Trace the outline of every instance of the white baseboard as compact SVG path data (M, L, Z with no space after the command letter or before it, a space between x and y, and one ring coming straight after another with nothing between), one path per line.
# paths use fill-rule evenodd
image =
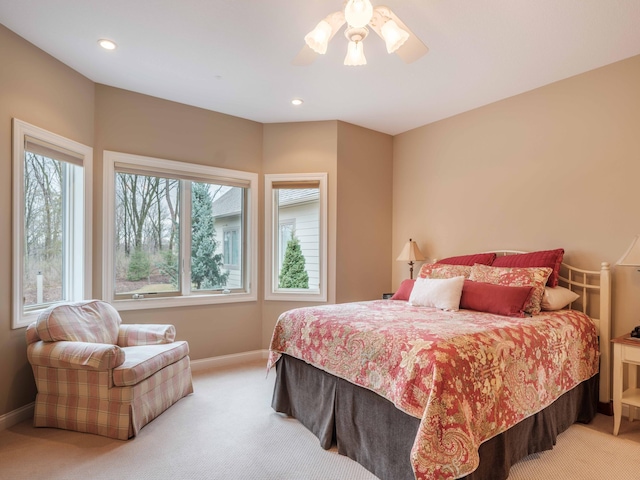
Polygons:
M191 361L191 366L192 372L198 372L210 369L232 365L236 365L256 360L266 360L268 357L268 350L264 349L234 354L226 355Z
M30 403L6 414L0 416L0 431L4 430L13 426L23 421L33 417L35 402Z

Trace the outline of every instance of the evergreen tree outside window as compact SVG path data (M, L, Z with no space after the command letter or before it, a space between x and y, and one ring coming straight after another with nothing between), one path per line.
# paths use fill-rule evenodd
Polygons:
M217 253L219 243L216 238L215 222L212 205L214 197L213 190L217 193L221 190L221 186L192 182L192 223L191 268L191 280L194 290L210 290L223 288L226 284L229 273L223 266L223 253Z
M280 271L278 288L301 289L309 289L309 277L305 267L305 259L302 253L299 240L294 233L288 242L282 265Z

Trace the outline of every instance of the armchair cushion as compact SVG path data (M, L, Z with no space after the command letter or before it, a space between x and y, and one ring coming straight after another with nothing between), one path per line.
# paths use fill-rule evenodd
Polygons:
M113 370L113 381L115 386L123 387L135 385L146 379L167 366L175 363L187 356L189 352L188 343L184 341L179 341L168 344L127 347L123 348L125 355L125 362Z
M29 345L27 352L29 362L34 366L75 369L106 371L122 365L125 360L125 352L120 347L110 344L62 341L58 342L45 342L39 341Z
M43 311L38 317L36 324L36 329L40 339L46 342L69 341L110 344L116 345L118 337L118 332L121 321L119 314L109 303L97 300L90 300L76 303L55 305Z
M176 334L175 327L171 325L141 324L121 324L119 330L117 344L121 347L125 347L145 345L167 344L173 342Z

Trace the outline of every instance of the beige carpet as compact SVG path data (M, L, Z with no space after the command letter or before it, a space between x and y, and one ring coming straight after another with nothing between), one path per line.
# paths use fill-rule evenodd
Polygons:
M143 428L138 436L126 442L85 434L54 429L34 429L29 420L0 433L0 479L62 479L66 480L135 479L334 480L376 480L374 476L355 462L332 451L321 450L317 439L296 421L274 413L270 407L274 372L265 378L265 361L194 374L195 394L181 400L158 418ZM611 436L612 418L599 415L591 425L575 425L559 437L556 447L551 451L529 456L512 468L509 480L571 480L640 479L640 422L629 423L624 419L619 438Z

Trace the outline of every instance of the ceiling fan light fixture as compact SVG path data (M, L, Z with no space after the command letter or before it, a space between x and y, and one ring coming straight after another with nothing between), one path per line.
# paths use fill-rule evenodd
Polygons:
M393 53L401 47L409 38L409 33L399 27L394 20L390 19L382 26L381 31L383 37L385 41L386 47L389 54Z
M351 40L348 45L347 54L344 61L344 65L349 66L357 66L366 65L366 59L364 55L363 44L361 41L355 41Z
M344 15L349 26L359 28L364 27L371 21L373 14L373 6L369 0L349 0L345 7Z
M327 21L323 20L318 23L316 27L304 37L306 44L314 51L319 54L325 54L327 50L328 42L331 37L332 27Z

